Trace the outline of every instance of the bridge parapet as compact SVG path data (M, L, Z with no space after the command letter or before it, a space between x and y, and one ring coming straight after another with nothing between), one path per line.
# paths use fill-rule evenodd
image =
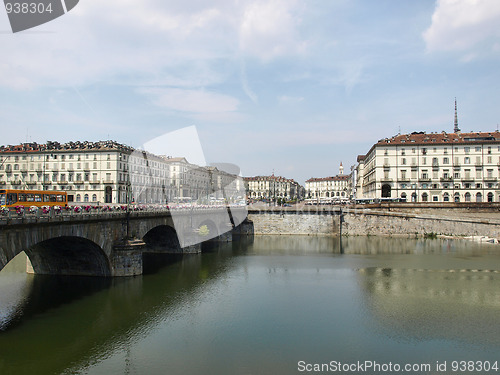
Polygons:
M235 207L231 212L225 207L199 207L168 209L156 206L133 210L101 210L92 208L87 210L62 209L56 210L40 210L0 211L0 270L20 252L25 251L30 258L35 273L111 276L135 275L142 272L142 263L137 259L142 258L142 252L185 253L201 252L201 242L217 238L231 230L246 218L246 211L239 212ZM141 243L129 243L131 239L139 239ZM231 240L228 234L223 240Z
M172 214L182 216L186 216L198 214L203 215L207 215L227 212L226 207L210 208L196 208L190 209L184 208L174 209L170 209L151 207L127 210L120 209L112 210L102 210L98 208L85 209L76 211L72 209L52 210L45 211L41 210L34 211L26 210L19 210L21 211L9 210L0 212L0 226L8 225L31 224L49 222L74 221L101 220L125 219L128 214L130 218L140 217L163 216L171 216Z

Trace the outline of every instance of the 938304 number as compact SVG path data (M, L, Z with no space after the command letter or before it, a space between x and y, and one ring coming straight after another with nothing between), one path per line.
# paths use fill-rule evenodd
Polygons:
M22 14L35 14L48 13L52 13L52 4L45 5L44 3L21 3L18 2L14 3L5 3L5 6L7 13Z

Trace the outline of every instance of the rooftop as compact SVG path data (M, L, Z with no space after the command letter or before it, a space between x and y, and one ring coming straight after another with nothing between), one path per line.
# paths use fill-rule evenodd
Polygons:
M403 134L379 140L376 145L381 145L394 144L399 145L404 144L417 145L440 144L459 144L482 143L495 143L500 142L500 134L499 130L494 132L472 132L464 133L460 132L454 133L447 133L445 132L437 133L414 132L410 134Z
M109 140L107 141L99 141L95 142L85 141L78 141L74 142L72 141L65 143L61 143L53 141L48 141L44 144L39 144L35 142L25 143L18 145L14 145L0 146L0 152L32 152L55 151L62 151L73 150L77 152L79 151L98 150L114 150L131 151L135 150L131 146L124 145L114 141Z
M242 178L246 181L268 181L287 182L294 183L296 182L292 179L288 179L284 177L271 175L272 176L262 176L246 177Z
M307 182L313 182L332 181L344 181L349 180L349 175L336 175L338 176L333 176L318 178L311 178L306 181Z

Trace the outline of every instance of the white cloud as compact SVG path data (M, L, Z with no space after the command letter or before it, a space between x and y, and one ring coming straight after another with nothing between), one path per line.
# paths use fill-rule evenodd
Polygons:
M239 41L240 47L244 54L257 57L265 61L284 55L295 54L303 52L307 44L299 38L298 30L301 20L298 14L300 11L300 7L296 1L290 0L266 0L252 2L244 11L240 26Z
M215 0L210 2L192 1L187 2L151 0L111 0L105 1L87 0L80 3L69 13L51 22L17 34L3 34L0 40L0 46L4 52L0 66L0 86L23 89L45 86L89 85L97 82L114 81L118 78L124 83L162 79L166 72L180 70L196 62L200 70L207 66L218 66L218 70L224 72L224 65L220 65L220 61L234 61L236 56L255 57L268 61L274 57L297 53L300 45L297 34L298 17L293 16L297 1L272 0L268 1L236 2L228 0ZM0 20L0 30L9 30L8 18L1 11ZM185 80L187 77L176 77L169 73L168 80Z
M256 93L252 90L248 82L248 78L246 70L246 65L243 59L241 62L241 81L242 87L246 95L256 104L258 101L258 97Z
M156 105L178 111L200 113L209 113L232 112L238 110L239 101L230 96L203 90L197 90L173 88L152 88L148 89L142 89L138 91L141 93L155 96L153 100Z
M302 102L304 99L304 97L296 97L284 95L278 97L278 100L280 104L296 104Z
M486 46L490 51L494 49L500 37L500 1L496 0L438 0L436 8L432 17L432 25L423 33L423 37L426 43L428 51L465 51ZM472 55L470 53L464 60L469 60Z

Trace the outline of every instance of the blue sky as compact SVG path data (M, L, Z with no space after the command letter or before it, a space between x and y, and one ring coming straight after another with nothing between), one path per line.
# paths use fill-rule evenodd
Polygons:
M495 131L500 121L498 94L500 87L500 1L496 0L362 0L214 0L210 1L146 0L82 0L71 12L51 22L23 32L12 34L5 11L0 11L0 110L1 144L17 144L28 140L33 142L112 139L137 147L164 134L187 126L196 125L207 162L229 162L239 165L244 176L275 173L304 182L307 178L336 175L341 160L346 170L378 140L401 132L453 130L454 97L458 100L460 128L464 131Z

